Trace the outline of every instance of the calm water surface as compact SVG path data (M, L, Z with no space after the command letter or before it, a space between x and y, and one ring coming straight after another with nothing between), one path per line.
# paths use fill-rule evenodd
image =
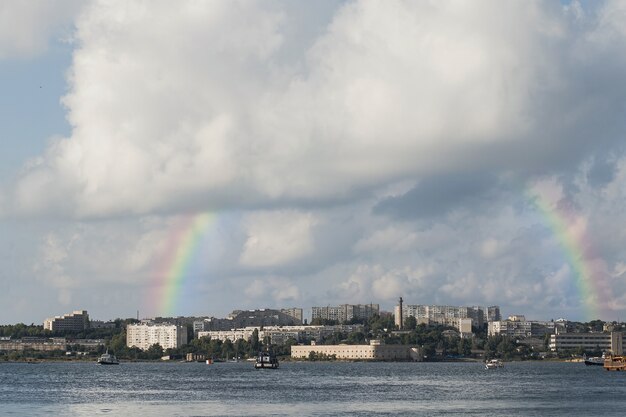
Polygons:
M353 416L389 416L393 415L418 416L626 416L626 373L606 372L600 367L587 367L578 363L523 362L506 364L505 368L487 371L480 363L282 363L279 370L254 370L251 363L219 363L208 366L200 363L123 363L118 366L100 366L90 363L44 363L38 364L0 363L0 415L64 416L120 415L145 416L250 416L261 415L284 416Z

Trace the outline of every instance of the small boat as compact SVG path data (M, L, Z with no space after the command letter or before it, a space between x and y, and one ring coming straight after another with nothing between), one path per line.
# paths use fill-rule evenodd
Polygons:
M105 354L101 355L101 356L97 361L98 364L103 365L119 365L119 362L115 355L111 354L109 354L107 349Z
M492 359L485 362L485 369L493 369L502 368L504 365L502 361L498 359Z
M605 360L605 356L603 353L602 357L588 357L585 355L583 355L583 358L585 365L590 366L604 366Z
M255 366L254 364L255 369L276 369L280 366L277 357L273 353L267 352L259 352L256 359Z

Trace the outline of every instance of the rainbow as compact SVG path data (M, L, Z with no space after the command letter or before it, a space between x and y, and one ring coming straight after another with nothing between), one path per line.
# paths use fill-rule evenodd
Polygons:
M586 219L576 212L571 205L566 204L562 201L554 202L549 199L547 193L536 187L531 187L529 194L532 202L543 215L558 242L563 250L567 261L572 271L576 287L583 305L585 319L591 320L600 318L600 313L607 313L612 300L611 291L606 282L603 270L598 263L598 258L593 252L593 246L587 232Z
M163 317L170 317L175 315L182 289L189 274L191 266L205 235L215 221L215 215L207 212L185 216L177 225L167 240L162 259L154 275L156 280L155 290L148 302L153 306L151 310L156 311Z

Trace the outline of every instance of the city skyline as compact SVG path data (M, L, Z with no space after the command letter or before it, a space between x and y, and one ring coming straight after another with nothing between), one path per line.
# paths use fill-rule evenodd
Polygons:
M540 318L617 321L626 311L626 211L626 59L626 4L618 0L591 2L375 2L366 0L314 2L114 2L64 0L0 3L0 216L0 324L41 322L48 316L83 308L96 318L175 316L226 315L234 305L243 309L371 303L391 312L401 294L408 304L500 306L503 311Z

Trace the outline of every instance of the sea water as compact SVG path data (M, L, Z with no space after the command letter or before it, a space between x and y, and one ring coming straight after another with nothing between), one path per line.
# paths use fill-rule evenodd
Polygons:
M605 372L602 367L587 367L580 363L532 362L506 363L504 368L487 371L481 363L355 363L333 362L283 362L278 370L255 370L252 363L217 363L210 365L199 363L123 363L118 366L99 366L94 363L67 362L61 363L0 363L0 415L31 416L55 415L72 416L115 415L140 416L353 416L450 416L626 416L626 372Z

